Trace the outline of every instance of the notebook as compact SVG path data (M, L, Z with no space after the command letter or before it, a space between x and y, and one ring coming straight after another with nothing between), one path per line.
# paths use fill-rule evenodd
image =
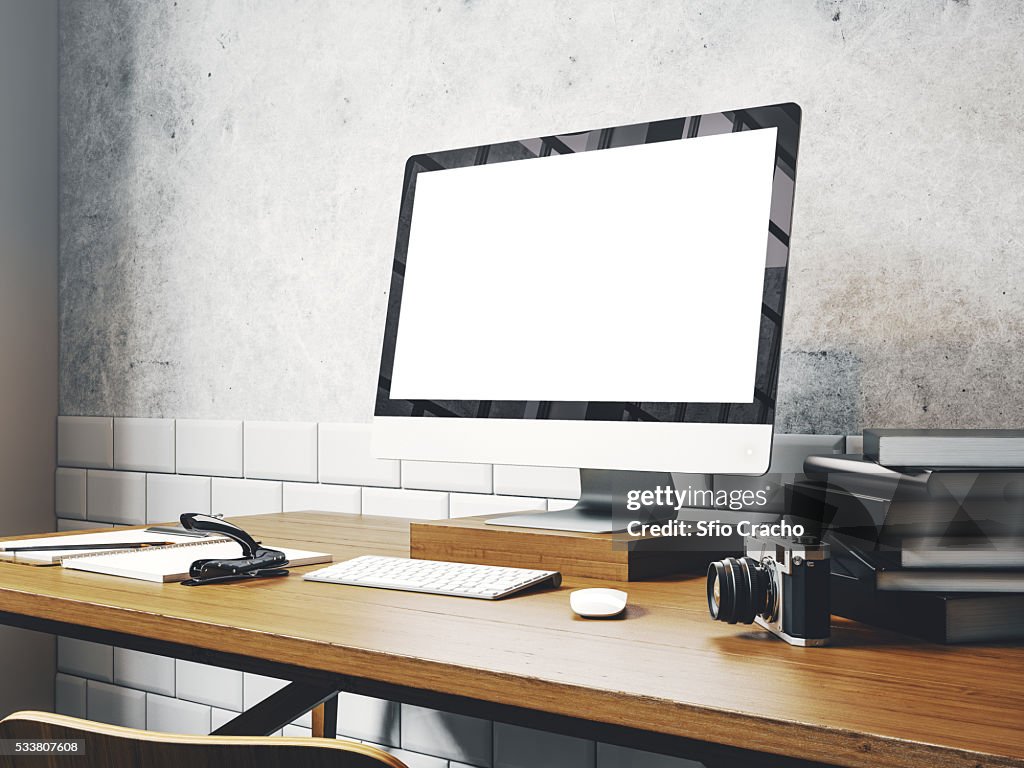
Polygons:
M64 568L86 571L160 583L182 581L189 578L189 569L194 560L238 558L242 556L241 548L238 543L226 540L204 540L198 541L194 540L171 546L97 554L86 553L63 557L61 563ZM289 562L287 567L301 566L332 562L331 554L273 547L284 553Z
M156 533L137 529L123 529L54 537L39 537L28 539L9 540L0 542L0 560L33 565L57 565L66 557L93 554L86 550L67 550L24 552L4 552L3 548L8 548L65 544L72 546L91 544L106 544L144 542L158 542L179 540L184 544L197 542L197 538L165 532ZM200 541L209 542L214 540L227 541L223 536L211 536ZM96 553L110 554L112 550L102 549Z

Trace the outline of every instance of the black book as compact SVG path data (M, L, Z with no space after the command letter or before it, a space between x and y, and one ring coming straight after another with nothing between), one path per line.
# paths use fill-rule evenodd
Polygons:
M1024 430L981 429L959 430L915 429L864 429L864 456L885 466L914 467L976 468L981 469L1024 467Z

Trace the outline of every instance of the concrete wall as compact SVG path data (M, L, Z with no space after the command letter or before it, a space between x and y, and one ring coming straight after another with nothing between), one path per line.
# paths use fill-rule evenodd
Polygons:
M56 0L0 0L0 537L54 529L54 471L56 459L57 369L57 254L58 250L57 117L58 8ZM53 701L54 644L51 637L0 626L0 717L16 709L49 708Z
M850 432L871 425L998 426L1024 422L1024 285L1016 278L1024 232L1024 148L1018 116L1024 111L1024 7L1014 0L799 2L580 0L552 3L495 0L376 3L103 0L67 2L62 24L61 409L68 414L366 421L370 415L403 161L411 152L787 100L802 103L805 119L796 207L779 425L783 431Z

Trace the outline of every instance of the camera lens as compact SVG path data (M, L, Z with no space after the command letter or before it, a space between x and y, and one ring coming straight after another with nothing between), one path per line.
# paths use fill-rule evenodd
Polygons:
M775 580L768 567L749 557L731 558L713 562L709 565L707 581L707 595L709 611L712 618L732 624L739 623L751 624L757 614L772 619L775 611Z

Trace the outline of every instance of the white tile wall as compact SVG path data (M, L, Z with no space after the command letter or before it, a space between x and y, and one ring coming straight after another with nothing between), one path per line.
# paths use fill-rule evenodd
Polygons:
M489 768L492 758L492 721L406 704L401 704L401 746L405 749Z
M424 461L410 461L401 461L401 481L404 488L427 490L452 491L487 494L493 493L493 467L489 464Z
M182 513L191 512L209 514L211 509L211 478L206 477L158 474L148 474L146 480L146 523L177 522Z
M407 750L378 745L374 745L393 755L405 763L408 768L448 768L448 763L445 759L422 754Z
M448 517L448 494L440 492L368 487L362 490L362 511L363 515L402 517L418 519L443 519Z
M87 519L96 521L134 525L143 525L146 521L146 477L144 473L91 470L87 471Z
M597 748L597 768L703 768L701 763L681 758L673 757L608 744L598 743Z
M846 437L845 446L845 453L852 454L863 454L863 435L850 435Z
M309 728L292 724L288 724L282 730L281 735L285 737L302 738L308 738L312 737L312 730Z
M528 511L544 511L546 507L546 500L536 498L474 494L451 493L449 504L449 517L458 518L471 516Z
M113 681L117 684L132 688L171 696L175 696L175 659L123 648L114 648L113 661Z
M109 528L115 527L112 524L92 521L87 521L59 519L57 521L57 532L79 531Z
M113 427L114 433L114 469L171 473L175 472L175 424L173 419L135 418L115 418Z
M87 717L86 700L87 681L83 678L60 673L56 673L55 678L55 709L57 713L80 718Z
M391 747L400 745L400 705L394 702L347 692L342 692L339 696L338 735Z
M146 728L146 693L105 683L89 680L87 684L87 718L94 721L140 729Z
M244 708L247 710L269 696L287 685L287 681L249 673L244 673L244 680L243 684L244 692ZM294 724L309 728L312 726L311 713L307 713L295 720Z
M55 511L58 518L86 519L86 469L58 468L55 475Z
M229 670L180 659L176 661L176 695L180 698L237 712L242 711L244 707L243 684L243 673L236 670Z
M595 764L595 742L497 722L494 725L494 768L593 768Z
M211 730L211 707L156 694L150 693L146 695L146 730L170 733L207 735Z
M58 416L58 451L57 462L59 466L108 469L113 467L113 432L112 419L105 417Z
M176 421L176 465L178 473L228 477L243 477L243 425L241 420L180 420Z
M317 455L317 424L310 422L278 422L246 421L244 425L244 473L247 478L316 482L318 474Z
M282 511L282 483L277 481L228 479L224 478L212 478L212 512L228 517L259 514L278 513Z
M494 490L495 494L573 499L578 499L581 492L579 470L574 468L561 468L506 465L494 465Z
M71 638L59 637L57 647L59 671L78 676L111 683L113 679L113 650L111 646Z
M232 711L211 707L211 732L221 727L235 718L239 713ZM282 731L278 730L270 734L272 736L278 736L282 735Z
M397 487L401 486L400 461L374 458L371 452L371 424L329 424L321 423L319 427L319 480L323 483L330 483L386 487Z
M283 483L283 508L285 512L292 511L314 510L319 511L359 514L361 509L361 489L353 486L299 483Z

